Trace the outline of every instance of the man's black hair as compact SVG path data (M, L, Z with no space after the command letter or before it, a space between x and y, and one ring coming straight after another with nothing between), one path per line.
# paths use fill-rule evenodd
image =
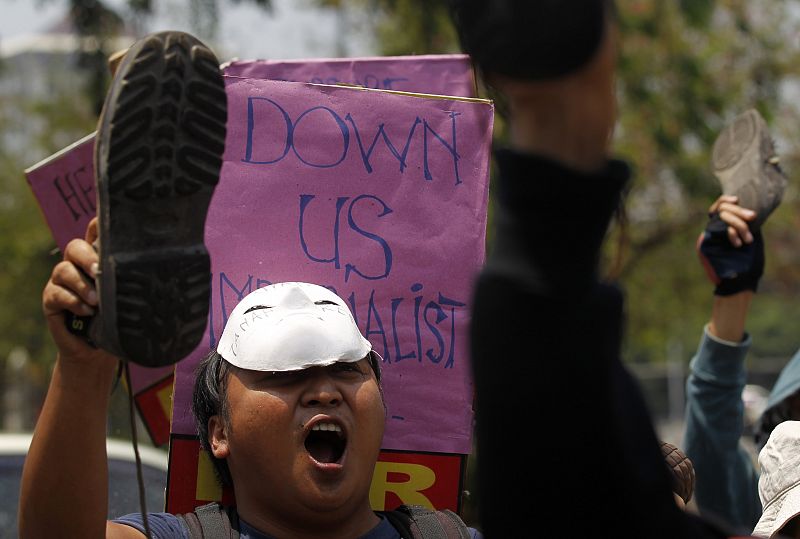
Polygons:
M451 10L463 50L471 56L475 65L485 74L499 74L518 79L537 80L556 78L572 72L589 61L598 48L606 29L606 19L614 10L613 0L451 0Z
M213 454L210 447L208 426L209 419L215 415L220 415L226 424L229 418L226 399L228 376L232 366L213 349L201 362L198 366L193 393L192 410L196 424L201 446L207 453L213 464L218 477L223 485L232 485L229 468L226 460L216 458Z
M212 454L209 438L208 423L210 418L218 414L226 425L229 421L229 412L227 398L227 384L230 371L236 368L225 360L216 350L212 350L200 363L197 369L196 378L193 392L192 409L201 446L207 453L213 464L218 477L223 485L232 485L232 480L226 459L218 459ZM375 375L383 400L383 390L381 384L380 360L378 354L371 351L368 355L369 364Z

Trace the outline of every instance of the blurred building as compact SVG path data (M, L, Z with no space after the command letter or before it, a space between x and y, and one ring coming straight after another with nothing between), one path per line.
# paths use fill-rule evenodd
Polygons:
M0 146L5 152L16 156L28 166L45 157L44 152L66 146L77 138L70 128L69 119L76 116L93 115L91 102L86 99L91 72L85 58L99 53L100 45L96 39L79 37L67 15L61 21L41 33L13 37L0 40L0 121L4 127L0 134ZM133 41L132 32L127 32L106 43L106 50L118 50L129 46ZM58 124L60 118L66 130L50 129L53 124ZM42 144L36 144L49 134L53 138Z

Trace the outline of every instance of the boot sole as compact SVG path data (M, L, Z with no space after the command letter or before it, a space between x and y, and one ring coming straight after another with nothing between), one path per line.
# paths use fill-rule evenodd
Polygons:
M736 117L718 136L714 144L712 155L712 167L722 187L723 193L738 196L740 206L756 211L758 215L752 226L757 227L761 225L781 201L787 182L786 178L776 163L770 162L777 156L765 121L755 109L750 109Z
M128 360L151 367L173 364L195 350L205 330L210 296L210 259L203 241L206 215L222 164L226 130L227 102L218 60L211 51L196 38L181 32L161 32L142 39L128 51L118 70L104 106L95 149L99 219L101 274L99 280L101 324L101 346Z

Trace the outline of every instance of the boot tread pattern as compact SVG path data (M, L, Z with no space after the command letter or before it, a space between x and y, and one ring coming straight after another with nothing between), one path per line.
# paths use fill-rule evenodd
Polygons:
M114 353L145 366L167 365L180 360L195 349L205 330L210 294L210 261L204 242L205 217L221 168L226 134L227 100L218 61L212 52L194 37L181 32L163 32L151 35L135 45L124 60L107 99L102 126L97 138L98 192L105 207L100 220L101 257L104 282L101 287L101 314L104 318L104 334Z
M184 255L179 259L168 257L158 260L143 260L120 264L117 273L117 287L118 333L120 344L132 360L142 364L163 365L184 357L193 351L204 331L205 327L210 289L209 279L210 265L208 255L199 254L192 257Z
M225 142L226 98L218 67L211 52L186 34L169 33L164 37L153 35L137 56L123 81L111 129L108 169L112 199L127 198L137 202L157 197L161 199L190 195L199 191L213 189L217 182Z

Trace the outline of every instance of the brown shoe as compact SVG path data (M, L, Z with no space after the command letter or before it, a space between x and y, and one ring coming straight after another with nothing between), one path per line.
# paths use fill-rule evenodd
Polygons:
M712 155L712 168L722 187L723 194L738 196L740 206L755 211L757 215L756 219L750 226L756 228L762 225L767 218L780 203L788 181L779 165L779 159L777 155L765 121L756 109L750 109L736 117L718 136L714 144Z

